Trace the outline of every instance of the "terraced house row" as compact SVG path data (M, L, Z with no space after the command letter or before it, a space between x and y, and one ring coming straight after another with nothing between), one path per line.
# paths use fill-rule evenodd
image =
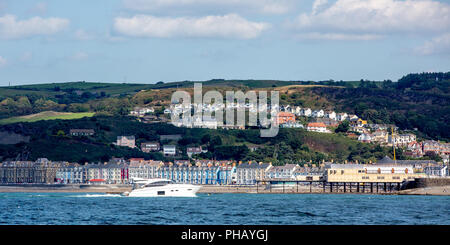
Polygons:
M144 179L161 178L170 179L177 183L186 183L204 185L228 185L232 184L245 185L253 185L260 181L269 180L323 181L341 181L350 177L354 180L355 176L364 181L369 177L372 170L384 176L379 176L376 180L387 179L392 179L393 174L402 173L392 181L401 182L418 176L439 177L448 176L447 166L438 164L431 160L403 160L395 161L386 157L376 163L368 165L360 164L344 164L322 163L316 167L307 165L289 164L282 166L274 166L270 163L221 161L207 160L199 160L195 161L181 160L173 162L166 162L133 158L126 160L119 158L113 158L109 162L83 165L65 162L53 162L43 158L34 161L12 161L0 163L0 184L129 184L138 179ZM354 175L349 169L357 170L361 176Z

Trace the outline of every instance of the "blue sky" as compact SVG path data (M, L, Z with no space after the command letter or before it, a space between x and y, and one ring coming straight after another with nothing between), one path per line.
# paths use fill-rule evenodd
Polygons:
M324 80L397 79L409 72L450 71L450 2L446 0L230 0L70 0L63 1L0 0L0 86L23 84L76 81L153 83L160 81L206 80L215 78L232 79Z

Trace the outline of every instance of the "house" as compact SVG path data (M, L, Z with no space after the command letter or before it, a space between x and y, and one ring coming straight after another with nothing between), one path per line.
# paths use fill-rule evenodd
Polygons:
M148 153L152 151L159 151L160 149L160 143L156 142L143 142L145 143L141 143L141 151Z
M164 145L163 147L163 151L164 155L168 155L175 156L176 154L176 146L174 145Z
M117 141L116 145L121 146L133 148L137 147L135 145L135 136L117 136Z
M135 107L133 111L130 111L130 115L135 116L143 117L144 116L149 113L154 113L155 110L151 107Z
M388 134L386 130L378 130L373 133L372 134L372 141L380 143L387 143L388 141Z
M277 115L276 121L278 125L279 125L286 123L291 122L295 123L295 115L293 113L287 112L279 112Z
M330 119L335 120L337 115L336 114L334 111L326 111L325 113L325 117Z
M323 123L328 127L337 127L339 125L338 121L335 120L330 118L315 118L313 122Z
M394 144L398 146L405 146L410 143L414 141L416 141L416 136L413 134L400 134L398 135L394 135L394 137L391 135L388 136L388 143L390 144Z
M351 126L350 129L352 131L360 133L360 134L365 133L367 133L365 134L369 133L369 130L361 126Z
M358 137L358 141L365 142L363 143L368 143L372 142L372 136L373 135L364 133L362 134Z
M327 129L325 124L323 123L316 123L312 122L314 123L308 123L307 127L307 131L318 132L325 133L329 133L331 132Z
M202 128L217 129L218 125L218 123L217 119L213 118L199 118L194 120L192 127L197 128Z
M304 125L300 123L296 122L289 122L282 124L281 127L284 128L304 128Z
M445 177L447 174L447 166L443 165L438 165L434 166L426 166L424 169L425 174L429 176L438 177Z
M57 179L59 183L66 184L75 184L84 183L85 181L85 177L83 169L83 166L81 166L77 164L64 164L57 170L56 175L56 179Z
M301 115L306 117L310 117L312 114L312 110L309 108L302 108L301 111Z
M339 121L343 121L348 119L348 117L347 113L340 113L336 114L336 120Z
M355 126L362 127L367 124L367 121L365 120L363 120L359 118L351 118L350 120L350 124L351 126Z
M90 136L94 135L95 131L92 129L70 129L70 135L75 136Z
M427 140L422 143L423 147L423 153L426 154L428 152L432 152L438 155L440 153L440 149L441 147L439 142L432 140Z
M289 179L294 178L294 171L299 168L299 165L297 164L287 164L283 166L272 166L266 173L265 178L268 179Z
M312 117L324 117L325 114L323 110L314 110L312 113Z
M265 178L265 174L267 170L269 170L272 166L272 165L268 163L263 163L249 162L247 163L241 163L237 166L236 167L236 183L239 184L252 185L256 184L256 182Z
M191 157L192 157L192 155L196 154L200 154L204 151L202 151L202 147L200 146L198 147L187 147L187 150L186 151L188 156Z
M413 157L422 157L424 154L422 150L422 144L423 143L414 141L407 144L407 151L404 152L405 155Z
M226 124L219 126L219 128L228 130L232 129L245 130L245 125L224 125Z

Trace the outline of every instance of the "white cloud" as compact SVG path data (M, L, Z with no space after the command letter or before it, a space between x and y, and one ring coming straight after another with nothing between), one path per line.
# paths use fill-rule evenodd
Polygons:
M322 8L327 1L320 0L316 0L313 6L313 10L311 14L302 14L293 22L287 26L301 32L316 32L324 34L334 33L338 33L342 35L347 35L350 39L352 36L366 35L405 34L433 34L445 32L450 30L450 5L441 2L429 0L408 0L404 1L396 0L338 0L327 8Z
M318 11L322 10L322 8L329 2L326 0L315 0L313 3L312 13L313 15L317 13Z
M75 39L84 41L89 40L90 40L94 39L94 35L90 33L89 33L82 29L78 29L75 33L74 35Z
M2 17L0 17L0 39L15 39L26 38L34 36L43 35L51 35L61 31L65 29L69 24L69 20L60 18L48 18L34 17L27 20L18 21L15 15L5 15Z
M5 57L4 59L1 55L0 57L0 68L4 67L7 63L7 61Z
M173 10L189 12L195 12L203 10L201 9L206 9L210 11L218 11L222 10L227 11L233 11L248 10L262 13L273 14L282 14L288 12L295 0L124 0L124 4L126 8L134 10L151 12Z
M251 22L235 14L220 16L209 16L197 18L186 17L176 18L159 17L144 15L138 15L131 18L123 18L119 17L115 19L114 30L122 35L136 37L157 37L161 38L184 37L226 38L249 39L258 37L262 31L266 30L270 25L266 23L258 22Z
M333 33L325 33L311 32L307 32L309 33L305 33L296 35L296 38L301 39L305 39L318 40L322 39L329 40L344 40L342 41L351 40L374 40L379 39L383 37L382 35L368 34L353 34Z
M424 55L439 55L450 54L450 33L446 33L446 34L436 37L431 40L426 42L421 46L416 48L415 50L417 54Z

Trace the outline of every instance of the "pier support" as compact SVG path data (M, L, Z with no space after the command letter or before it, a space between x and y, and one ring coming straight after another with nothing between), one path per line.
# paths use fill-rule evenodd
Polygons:
M333 186L333 183L330 183L330 192L333 192L333 188L332 190Z
M346 183L344 181L344 193L346 193Z
M359 184L361 183L357 182L357 191L359 194L360 190L360 185Z
M310 182L310 193L312 193L312 182Z
M384 182L384 192L388 191L387 190L387 184L388 183Z
M370 183L370 192L373 193L373 183Z
M363 191L361 192L365 193L365 187L366 183L363 183Z

